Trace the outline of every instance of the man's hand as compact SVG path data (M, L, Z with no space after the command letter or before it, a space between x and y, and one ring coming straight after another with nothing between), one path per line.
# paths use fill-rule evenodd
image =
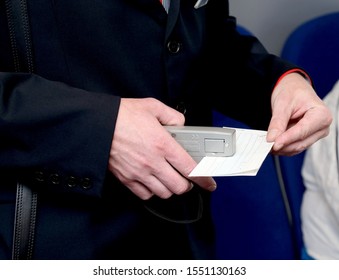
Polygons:
M184 116L180 113L157 100L152 98L138 99L132 99L122 98L120 106L110 153L109 166L109 170L125 185L135 194L142 199L146 200L154 195L164 198L168 198L173 194L181 194L190 190L193 186L192 181L207 190L213 191L216 187L215 181L209 177L192 178L191 182L187 178L189 174L197 164L191 157L172 137L162 125L184 125Z
M271 142L275 142L272 152L281 155L293 155L302 152L319 139L328 135L329 131L329 127L332 121L332 115L328 108L324 105L323 101L319 98L307 80L298 73L292 73L287 75L281 80L273 91L271 100L272 110L272 118L268 130L267 141Z

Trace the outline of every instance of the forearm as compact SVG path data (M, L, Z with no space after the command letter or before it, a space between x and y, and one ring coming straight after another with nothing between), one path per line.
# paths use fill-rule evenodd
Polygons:
M13 174L17 178L32 184L37 183L36 179L40 180L40 188L50 188L54 191L61 191L84 192L83 186L91 186L85 193L96 195L100 193L106 173L109 154L120 99L111 95L89 92L67 86L61 83L48 81L38 76L26 74L12 74L0 73L0 93L1 97L0 124L0 172L9 175ZM69 187L71 181L75 183L75 187Z

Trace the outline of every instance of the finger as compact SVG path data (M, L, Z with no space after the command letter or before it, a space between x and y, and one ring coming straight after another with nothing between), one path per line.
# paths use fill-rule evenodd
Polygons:
M313 143L319 139L325 137L329 132L329 126L328 128L329 121L325 113L326 108L322 107L313 107L306 111L306 112L302 118L293 126L292 126L285 132L276 138L273 148L274 151L278 151L284 147L293 145L293 146L296 151L300 151L308 147Z
M165 155L166 159L175 170L180 173L183 177L188 178L188 176L191 172L196 166L197 164L191 156L172 138L168 143L168 147L167 152ZM190 179L201 187L207 190L212 191L216 190L216 183L212 177L195 177Z
M168 184L164 184L161 180L161 174L157 173L156 176L151 176L145 177L148 179L142 182L153 194L163 199L166 199L172 196L174 192L173 192L172 188L170 188Z
M127 188L137 196L143 200L147 200L151 198L154 194L150 191L148 187L147 187L143 184L139 182L135 181L134 181L129 184L125 184Z
M190 177L191 181L195 183L201 187L209 191L215 191L217 187L217 185L213 177Z
M166 125L184 125L185 121L184 115L176 110L166 105L155 99L149 98L149 100L151 108L150 108L155 115L155 116L161 124Z
M290 119L291 113L290 109L285 109L290 107L288 106L281 105L274 108L273 113L268 129L267 136L266 138L268 142L274 142L278 136L280 136L287 128Z
M318 132L301 141L298 141L285 146L279 150L273 150L272 153L277 155L288 156L292 156L300 153L309 148L315 142L321 138L322 138L323 133L322 132Z
M165 160L163 165L158 168L155 175L156 177L162 184L164 186L173 194L174 193L178 195L182 194L192 189L192 182L190 181L181 174L172 165L166 161ZM154 193L161 197L160 194L156 193L153 189L151 189Z

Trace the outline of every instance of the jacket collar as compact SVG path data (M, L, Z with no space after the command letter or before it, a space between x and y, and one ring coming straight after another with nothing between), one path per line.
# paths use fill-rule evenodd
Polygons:
M167 21L167 14L159 0L127 0L131 2L132 2L147 14L148 14L154 18L156 20L161 23L163 23ZM173 0L174 2L176 1L174 0Z

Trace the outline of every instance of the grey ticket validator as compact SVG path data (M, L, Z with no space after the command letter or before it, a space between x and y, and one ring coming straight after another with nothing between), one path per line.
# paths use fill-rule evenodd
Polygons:
M236 150L236 130L231 128L213 127L189 126L164 126L171 134L174 139L198 162L204 157L208 156L229 157L234 155Z

